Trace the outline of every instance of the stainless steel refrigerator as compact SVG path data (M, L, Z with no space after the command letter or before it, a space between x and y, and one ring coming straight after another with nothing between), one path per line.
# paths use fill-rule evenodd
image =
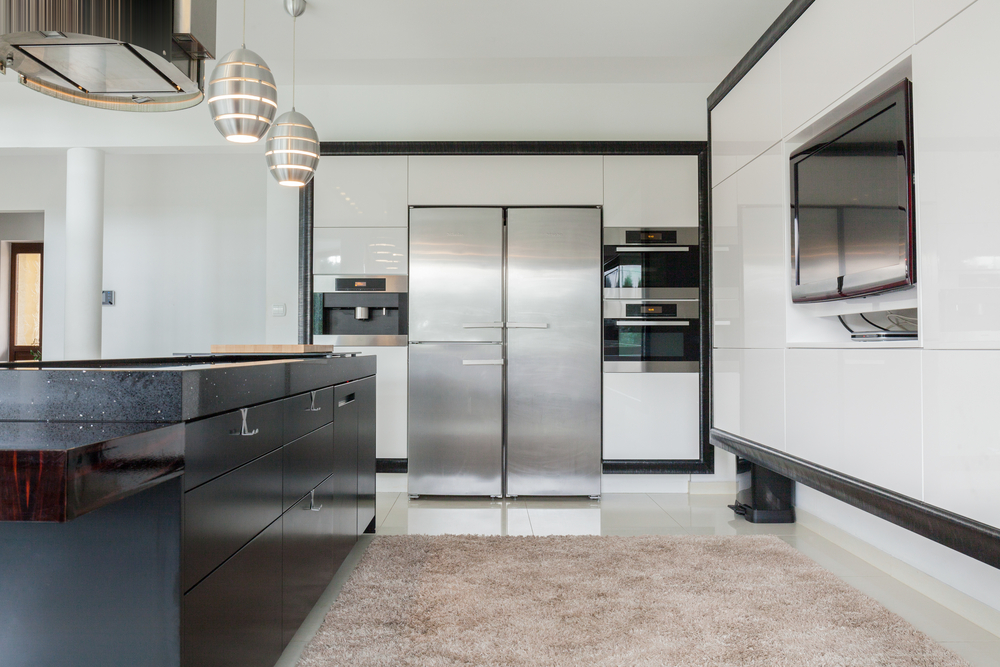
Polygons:
M410 495L480 495L484 496L599 495L601 475L601 361L602 357L601 272L601 211L595 208L415 208L410 210L408 483Z

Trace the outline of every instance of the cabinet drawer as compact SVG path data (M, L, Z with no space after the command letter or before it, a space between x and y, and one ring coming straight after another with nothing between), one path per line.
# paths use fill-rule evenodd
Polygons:
M282 522L278 519L221 567L183 597L182 662L183 667L273 667L280 656L282 648Z
M309 392L287 398L282 401L284 416L284 442L290 442L332 421L333 417L333 386Z
M283 509L289 508L334 471L334 460L333 423L327 425L300 438L282 447L283 463Z
M183 556L182 586L185 592L242 547L265 527L281 515L282 507L282 451L278 450L186 493L183 499Z
M226 413L206 419L188 423L185 428L185 462L184 489L189 490L244 464L283 445L283 406L281 400ZM246 416L244 424L244 409Z
M283 645L287 645L330 582L336 569L334 558L335 547L334 518L338 509L335 504L333 480L331 476L283 514Z

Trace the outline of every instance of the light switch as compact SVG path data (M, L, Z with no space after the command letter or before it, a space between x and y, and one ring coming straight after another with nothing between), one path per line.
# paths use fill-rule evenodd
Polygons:
M282 317L286 316L286 304L272 304L272 317Z

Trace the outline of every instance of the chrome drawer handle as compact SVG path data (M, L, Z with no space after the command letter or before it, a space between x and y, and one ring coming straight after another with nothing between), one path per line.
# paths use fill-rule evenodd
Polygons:
M321 510L323 506L322 504L318 506L315 505L315 489L310 491L310 504L307 510L317 512Z
M318 412L322 410L322 407L316 407L316 397L317 391L311 391L310 394L311 400L310 407L305 411L314 412Z
M259 432L259 428L252 431L248 430L247 420L248 410L250 408L241 408L242 421L241 436L251 436L255 435Z
M503 322L481 322L479 323L465 323L461 326L466 329L479 328L503 328Z
M338 402L338 407L342 407L350 403L354 402L355 398L355 394L353 393L347 396L343 399Z
M499 360L463 360L461 364L467 366L482 365L504 365L504 361L501 359Z
M507 328L528 328L543 329L547 329L549 325L546 323L527 323L507 322Z

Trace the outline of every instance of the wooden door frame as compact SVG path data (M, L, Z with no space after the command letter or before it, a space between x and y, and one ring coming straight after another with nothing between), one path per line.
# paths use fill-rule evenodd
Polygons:
M19 346L15 345L16 304L17 268L16 258L18 254L31 254L38 253L41 257L40 261L39 312L39 343L38 350L41 351L43 336L42 305L44 301L44 244L40 242L10 242L10 276L8 314L8 361L14 361L17 352L16 348L20 347L21 351L34 349L33 347Z

